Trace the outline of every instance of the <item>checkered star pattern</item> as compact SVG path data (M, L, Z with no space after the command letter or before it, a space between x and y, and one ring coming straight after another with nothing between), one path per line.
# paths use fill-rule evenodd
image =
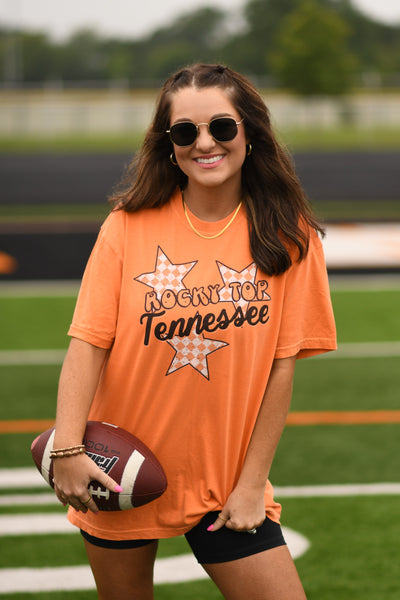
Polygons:
M174 348L176 353L167 373L168 375L184 367L189 365L197 371L207 379L209 379L208 363L207 358L208 355L225 346L230 345L224 342L206 338L192 331L189 336L185 337L176 336L167 342Z
M138 281L153 288L160 295L167 289L173 290L177 292L186 288L183 282L184 278L194 266L197 261L180 264L176 264L172 263L160 247L158 247L155 270L149 273L145 273L135 278Z
M249 282L255 285L255 280L257 271L257 267L255 263L252 263L246 267L242 271L238 271L223 264L218 261L216 261L222 278L225 285L219 292L220 299L224 302L233 302L235 309L239 307L243 309L250 303L241 296L236 302L233 297L234 289L229 285L239 283L242 285Z

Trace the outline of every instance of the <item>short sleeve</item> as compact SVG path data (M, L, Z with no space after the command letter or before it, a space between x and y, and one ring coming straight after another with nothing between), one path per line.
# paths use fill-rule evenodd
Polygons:
M103 225L88 261L83 277L71 325L67 335L81 339L96 346L106 349L110 348L114 341L118 316L122 274L123 239L124 227L122 213L111 213Z
M285 358L296 355L299 359L337 349L336 330L331 300L327 273L322 244L316 232L312 230L310 237L310 245L307 257L300 262L294 262L286 274L285 288L279 334L275 358Z

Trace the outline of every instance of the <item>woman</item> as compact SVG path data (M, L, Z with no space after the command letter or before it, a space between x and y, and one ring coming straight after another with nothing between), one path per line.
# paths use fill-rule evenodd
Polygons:
M96 478L110 489L120 489L83 453L54 463L56 492L61 501L70 503L69 519L82 530L100 598L153 598L153 569L158 539L185 534L196 556L227 599L305 599L305 595L280 530L280 505L274 501L268 475L289 408L296 359L335 349L335 330L318 225L312 214L291 163L272 133L267 107L249 81L225 66L196 65L180 70L165 83L157 105L155 117L123 188L113 198L114 209L104 224L87 266L70 331L71 343L60 378L54 449L80 445L87 419L108 421L133 432L153 450L167 473L168 489L159 499L136 510L99 514L94 500L88 496L87 483Z

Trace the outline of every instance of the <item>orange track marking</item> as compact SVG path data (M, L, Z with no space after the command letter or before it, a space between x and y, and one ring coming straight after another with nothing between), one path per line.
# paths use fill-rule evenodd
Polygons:
M287 425L297 426L304 425L351 425L374 424L400 423L400 410L373 410L369 411L327 411L305 412L293 412L288 415Z
M54 426L54 420L7 420L5 421L0 421L0 433L39 433L48 429Z
M350 425L381 424L400 423L400 410L372 410L370 411L317 411L291 412L288 416L286 424L290 426L336 425ZM54 420L5 420L0 422L0 434L31 433L39 433L48 429L54 426Z

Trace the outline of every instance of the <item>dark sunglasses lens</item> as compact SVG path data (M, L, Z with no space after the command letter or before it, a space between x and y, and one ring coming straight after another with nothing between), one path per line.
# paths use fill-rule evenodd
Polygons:
M230 141L234 139L237 134L238 129L235 121L231 118L219 118L214 120L210 122L209 127L211 135L218 141L223 142Z
M170 128L170 135L172 142L179 146L187 146L192 144L196 140L197 134L197 130L196 126L192 123L177 123Z

